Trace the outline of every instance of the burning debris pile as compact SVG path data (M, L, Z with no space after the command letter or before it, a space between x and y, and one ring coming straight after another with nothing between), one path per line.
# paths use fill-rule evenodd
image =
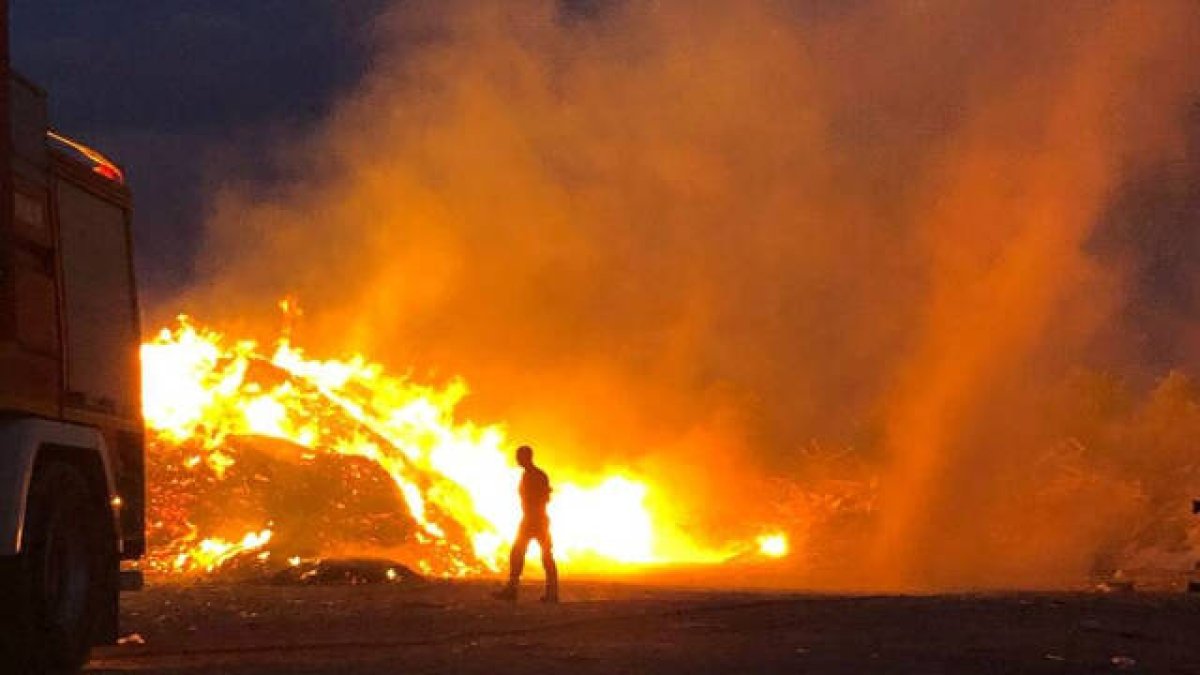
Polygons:
M423 575L460 576L498 570L520 516L515 494L519 475L509 464L506 436L500 427L456 422L453 411L468 389L459 379L440 389L385 374L379 366L359 357L344 361L315 361L282 338L268 357L253 341L234 342L182 316L174 329L166 329L143 347L145 414L148 430L150 572L166 574L235 575L240 571L285 573L322 557L376 555L405 561ZM718 560L730 555L729 551L664 550L660 526L645 506L646 484L614 473L588 487L559 482L551 509L562 559L607 564ZM777 534L759 548L766 557L783 557L787 539Z
M499 448L496 431L451 427L447 412L464 392L460 384L439 392L385 379L372 389L379 370L360 361L342 364L310 362L282 341L270 359L257 354L255 345L245 341L224 349L221 338L182 319L179 327L144 347L148 427L152 430L150 474L153 565L182 572L211 571L248 552L265 563L275 551L292 561L351 547L390 550L421 546L419 567L428 574L461 574L489 566L481 554L493 557L487 524L467 506L471 502L461 487L431 466L434 454L448 444ZM478 548L468 535L467 526L479 533Z

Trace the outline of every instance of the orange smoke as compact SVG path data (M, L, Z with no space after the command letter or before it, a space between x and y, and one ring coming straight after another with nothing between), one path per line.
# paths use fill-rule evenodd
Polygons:
M1176 158L1186 106L1200 91L1200 7L1188 0L1090 2L869 0L853 3L626 1L579 7L547 0L404 3L378 18L374 68L317 133L282 147L274 160L288 178L270 185L226 180L217 196L194 290L163 309L209 317L227 334L263 337L274 330L260 308L295 289L311 310L292 338L319 353L369 353L378 372L408 372L427 382L462 373L474 390L432 390L433 404L418 408L452 438L460 427L445 416L502 421L576 473L558 497L582 513L619 505L626 528L604 533L605 520L582 521L571 532L596 531L610 560L672 558L660 547L666 522L690 535L696 552L726 551L732 541L770 555L779 545L745 538L780 525L792 538L787 583L891 588L1070 583L1132 558L1137 547L1183 546L1178 522L1154 544L1134 540L1161 523L1190 459L1153 449L1134 462L1130 437L1151 448L1172 447L1166 432L1116 433L1128 424L1144 431L1138 401L1153 385L1131 379L1129 402L1081 412L1079 402L1108 392L1089 375L1136 372L1117 313L1128 296L1127 268L1095 251L1114 202L1138 172ZM492 476L506 461L499 434L462 445L481 462L420 460L467 490L489 532L511 528L513 516L467 467ZM295 440L301 433L273 402L244 394L246 426ZM268 360L318 384L325 371L285 352ZM500 550L494 537L475 552Z
M980 543L965 539L980 523L962 524L962 504L981 481L970 473L991 471L1000 459L988 453L1007 452L1014 458L1028 455L1029 449L995 447L977 434L989 432L1011 415L1009 396L1027 396L1046 379L1035 368L1056 368L1109 311L1113 288L1084 249L1128 163L1144 161L1158 130L1130 128L1131 121L1144 119L1148 107L1178 107L1188 85L1149 92L1139 86L1145 72L1193 39L1180 20L1183 6L1124 2L1093 12L1049 10L1042 19L1077 34L1077 39L1052 46L1036 80L1019 80L984 93L976 111L935 166L922 231L932 253L928 292L910 358L900 367L885 429L892 461L876 559L882 578L902 586L976 583L990 575L985 547L976 561L968 551ZM1069 548L1048 540L1035 544L1046 549L1036 567L1017 573L1034 582L1068 580L1088 568L1087 556L1068 536ZM1020 513L1019 503L1004 517L1012 528L1042 516ZM1011 424L1042 426L1041 420L1013 418ZM1048 480L1049 476L1028 476L1031 484ZM1007 497L1018 502L1025 492L1020 489ZM943 556L951 562L946 568L934 561ZM1063 529L1081 527L1081 523L1062 523Z

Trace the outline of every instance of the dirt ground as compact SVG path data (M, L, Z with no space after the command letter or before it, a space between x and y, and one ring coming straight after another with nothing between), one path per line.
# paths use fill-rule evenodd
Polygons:
M152 587L124 596L123 627L125 644L97 650L88 673L365 673L832 673L1099 673L1103 672L1200 673L1200 597L1181 593L977 594L884 597L683 590L625 584L578 583L564 587L564 602L556 607L539 604L537 587L529 586L516 606L491 599L492 586L476 583L438 583L414 587L379 585L316 587L249 585Z

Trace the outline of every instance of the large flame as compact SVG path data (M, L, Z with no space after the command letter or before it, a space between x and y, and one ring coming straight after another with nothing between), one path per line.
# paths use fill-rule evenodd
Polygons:
M519 472L510 461L511 446L501 425L481 426L455 420L454 409L469 390L460 378L439 389L389 374L361 355L343 360L311 360L283 334L268 357L252 341L233 341L182 316L174 329L165 329L142 347L144 410L153 462L163 462L171 478L166 485L151 485L151 566L159 570L180 572L211 571L246 553L268 560L274 522L253 522L249 514L217 509L222 522L208 523L206 533L192 520L198 504L206 500L206 485L218 485L239 461L239 439L272 439L285 449L281 461L303 464L332 456L359 458L379 466L395 483L398 513L402 508L416 525L410 538L437 555L419 554L414 566L428 574L455 575L501 570L522 513L516 496ZM646 498L653 487L630 471L615 469L574 482L556 480L550 510L557 555L566 565L604 571L625 564L719 561L758 546L751 540L714 549L702 547L670 524L669 515L653 513ZM761 552L772 557L783 555L787 545L779 538Z

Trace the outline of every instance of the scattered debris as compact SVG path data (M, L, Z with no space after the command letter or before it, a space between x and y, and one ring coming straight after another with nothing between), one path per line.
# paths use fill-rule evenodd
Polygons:
M400 584L421 584L425 579L407 566L393 560L370 558L350 558L348 559L321 559L293 564L275 574L271 581L277 584L323 585Z
M1065 662L1067 659L1059 654L1048 653L1043 656L1047 660L1059 662Z
M1118 655L1111 657L1110 661L1115 668L1124 670L1133 668L1137 666L1137 661L1129 656Z

